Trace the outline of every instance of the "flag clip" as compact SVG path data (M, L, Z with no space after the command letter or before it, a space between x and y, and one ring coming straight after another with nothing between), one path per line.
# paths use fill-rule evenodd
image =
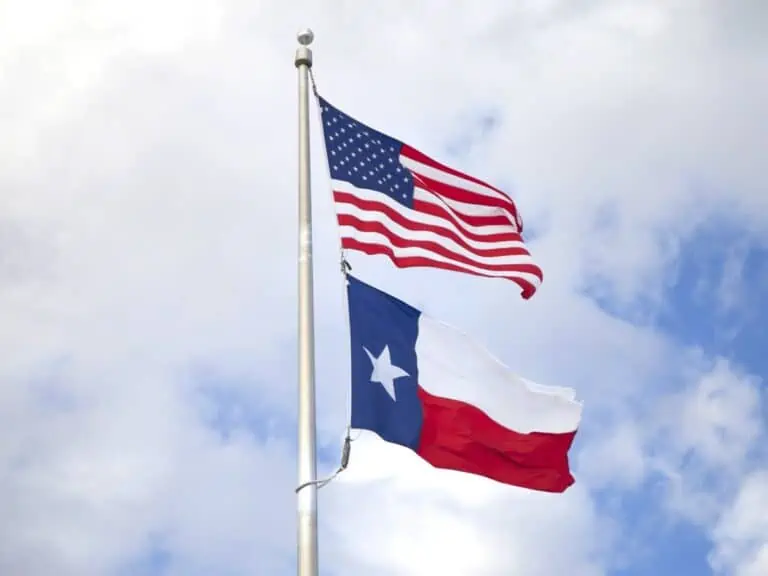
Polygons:
M351 444L352 440L348 428L347 434L344 440L340 465L334 473L325 479L306 482L298 486L295 490L296 493L309 486L315 485L318 490L326 486L348 467L351 450Z

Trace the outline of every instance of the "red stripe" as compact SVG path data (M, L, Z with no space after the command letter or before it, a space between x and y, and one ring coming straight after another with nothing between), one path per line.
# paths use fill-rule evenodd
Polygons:
M521 297L528 300L535 292L537 287L526 279L514 273L528 272L541 278L542 272L537 266L530 264L518 266L516 270L511 269L503 276L494 276L473 270L469 270L458 264L444 262L421 256L400 257L396 255L392 247L386 245L361 242L353 238L342 238L342 248L359 251L371 255L387 255L396 266L401 268L418 267L428 267L441 269L449 271L460 272L483 277L503 278L515 282L522 290Z
M433 159L419 151L407 145L403 144L400 152L403 156L449 174L462 178L480 185L488 187L507 199L512 202L511 198L503 191L479 179L449 167Z
M476 206L487 207L489 215L507 214L510 216L505 216L505 220L517 227L517 209L514 203L507 199L481 194L429 178L418 173L415 177L418 184L440 197ZM461 213L460 208L454 208L457 212Z
M529 252L523 247L519 246L515 247L479 249L470 245L460 238L454 235L450 238L475 256L494 258L512 256L530 256ZM380 233L389 237L394 234L387 225L378 221L363 220L353 215L345 214L339 214L337 218L339 226L350 226L362 232ZM424 231L425 227L413 224L412 222L406 220L403 226L410 231ZM412 240L413 246L422 245L424 241ZM439 234L443 237L448 238L448 234ZM488 246L494 246L490 242Z
M501 214L486 216L476 216L459 213L458 211L446 205L444 200L435 195L444 205L440 205L416 199L414 199L413 207L417 210L431 215L451 221L457 226L463 229L465 224L476 227L493 226L505 226L510 228L510 233L517 233L516 227L511 226L508 216Z
M511 272L535 274L538 272L538 267L531 263L510 264L494 264L482 263L466 256L454 252L435 242L427 240L417 240L406 238L402 238L385 227L382 233L391 245L397 248L420 248L424 250L447 259L456 263L474 267L489 272ZM342 238L342 243L346 239Z
M448 212L437 207L433 210L419 209L414 206L415 210L428 214L449 222L459 229L461 236L451 229L425 224L415 220L410 220L401 212L395 210L383 203L360 198L350 193L338 191L334 191L334 202L351 204L362 210L381 212L395 222L405 227L411 222L411 229L420 229L430 231L454 239L462 237L484 243L491 243L509 241L523 242L521 236L510 228L510 232L490 234L479 234L467 229L464 224L452 217ZM433 206L428 203L418 202L419 205Z
M418 395L422 406L423 420L417 454L437 468L450 469L483 476L504 483L534 490L561 493L575 482L569 470L568 453L577 432L557 434L536 432L523 434L505 428L476 407L462 402L431 395L419 386Z

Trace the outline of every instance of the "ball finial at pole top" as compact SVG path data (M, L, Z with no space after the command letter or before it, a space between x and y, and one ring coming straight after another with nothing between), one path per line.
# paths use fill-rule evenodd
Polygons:
M300 45L304 46L308 46L312 43L314 39L314 33L310 28L306 28L302 30L297 34L297 39Z

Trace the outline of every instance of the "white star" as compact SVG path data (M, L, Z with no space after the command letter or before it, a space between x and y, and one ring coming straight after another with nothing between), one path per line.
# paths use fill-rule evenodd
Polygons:
M388 346L385 346L378 358L373 355L365 346L364 349L371 361L373 370L370 377L370 381L380 383L393 400L397 400L394 387L394 381L395 379L410 375L400 368L392 364Z

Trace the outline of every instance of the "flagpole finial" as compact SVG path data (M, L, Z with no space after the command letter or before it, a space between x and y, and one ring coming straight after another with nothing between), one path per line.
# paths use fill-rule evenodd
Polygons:
M308 46L312 43L314 39L314 33L310 28L306 28L298 32L297 37L298 43L303 46Z
M312 63L312 52L309 46L314 41L314 34L311 29L305 28L297 33L297 40L300 46L297 48L295 56L295 67L306 66L311 69Z

